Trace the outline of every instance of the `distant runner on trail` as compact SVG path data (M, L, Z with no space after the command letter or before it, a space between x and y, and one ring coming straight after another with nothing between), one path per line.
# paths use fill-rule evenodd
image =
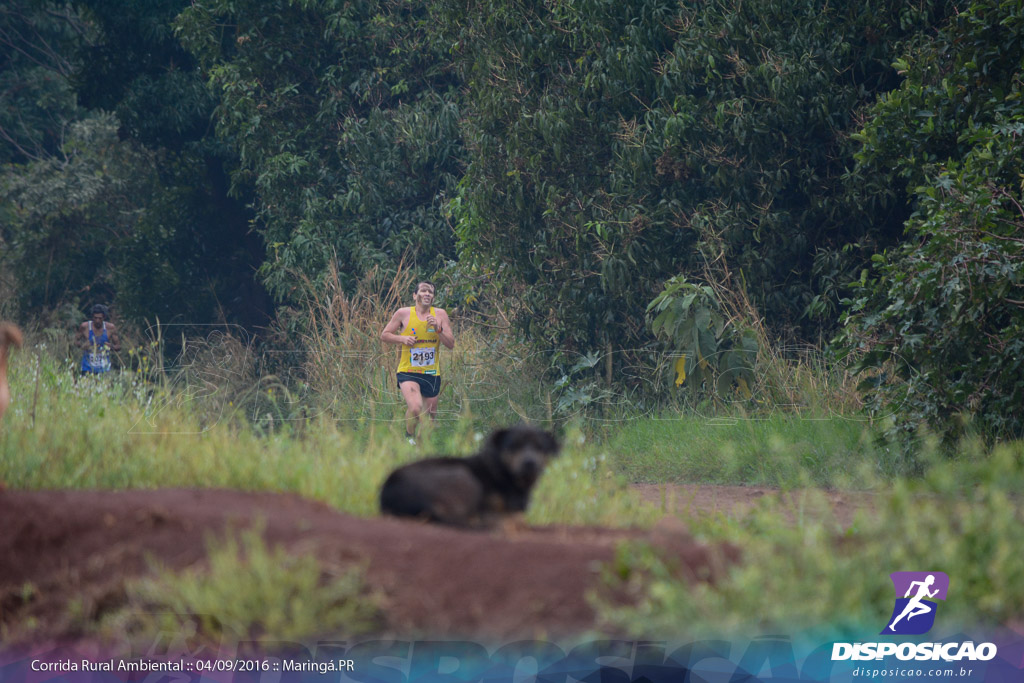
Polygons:
M439 349L441 344L453 350L455 342L447 312L443 309L433 307L435 288L431 282L418 282L414 291L414 306L399 308L380 334L381 341L401 345L397 375L397 383L407 406L405 417L406 435L411 444L415 444L416 432L421 416L425 413L433 420L436 416L440 386Z
M108 322L108 307L96 303L91 309L92 319L84 322L78 328L76 340L76 345L84 351L81 363L81 374L98 374L110 371L111 367L110 351L120 351L120 342L114 324Z
M889 626L889 630L893 631L896 624L906 615L908 621L914 617L930 612L933 608L921 602L926 597L930 598L935 596L939 591L939 589L929 592L929 587L933 585L935 581L935 576L930 574L924 581L915 581L910 584L904 598L908 598L916 585L918 588L917 593L906 605L904 609L901 613Z

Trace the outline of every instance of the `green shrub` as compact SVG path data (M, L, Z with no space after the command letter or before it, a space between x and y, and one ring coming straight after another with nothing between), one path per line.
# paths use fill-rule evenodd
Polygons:
M932 186L921 188L919 213L910 224L911 240L900 248L876 258L875 278L865 279L847 316L844 343L854 352L866 348L857 370L890 368L895 376L863 383L868 407L875 411L897 410L899 418L895 428L911 436L922 423L944 433L949 441L961 435L965 418L990 437L1018 437L1024 434L1024 418L1019 409L1024 403L1024 246L1024 216L1016 207L1023 195L989 185L991 161L973 158L941 175ZM1007 154L1024 155L1019 137L1024 128L1021 122L1016 136L995 132L986 148L1001 147L1000 158Z
M745 329L736 318L729 319L725 316L712 288L687 282L684 276L675 276L667 281L663 290L648 306L649 326L654 334L668 342L680 359L675 365L677 386L684 386L694 393L706 393L727 400L733 398L752 399L755 382L754 371L758 350L757 336L752 329Z
M258 529L251 529L237 537L229 533L223 540L208 541L208 566L179 573L161 570L155 576L134 581L127 587L128 605L106 618L100 628L108 634L124 634L145 642L157 642L160 633L199 637L204 642L221 643L224 639L249 640L266 637L295 643L324 634L361 635L380 627L382 617L377 598L366 588L363 569L326 567L312 556L266 547Z
M950 444L962 433L961 414L990 439L1024 435L1024 320L1024 192L1024 91L1019 74L1024 52L1024 10L1019 3L973 3L932 40L898 63L907 76L902 88L877 103L862 134L861 173L876 172L876 184L910 185L916 208L901 246L874 257L874 271L863 273L844 319L845 329L838 343L860 359L858 369L889 371L865 384L871 410L898 411L897 430L911 436L922 423L942 433Z

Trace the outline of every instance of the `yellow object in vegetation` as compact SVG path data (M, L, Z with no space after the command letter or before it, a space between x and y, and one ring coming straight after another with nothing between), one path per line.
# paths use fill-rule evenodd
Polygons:
M686 376L685 366L686 362L686 357L684 353L676 362L674 367L677 374L675 381L675 386L681 386L685 382Z

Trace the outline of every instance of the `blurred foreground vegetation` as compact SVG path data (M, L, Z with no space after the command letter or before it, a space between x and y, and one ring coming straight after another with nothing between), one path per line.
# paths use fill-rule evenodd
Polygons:
M862 509L853 525L845 529L827 514L806 514L793 521L779 502L771 499L741 520L713 519L694 525L702 541L729 541L742 550L743 561L728 572L728 579L713 586L683 580L674 564L642 544L620 547L617 561L608 570L608 584L627 591L638 602L626 608L598 599L605 622L639 637L749 637L765 633L787 633L813 641L862 639L864 633L878 633L891 616L894 589L888 575L895 571L942 571L950 577L950 598L941 604L940 636L975 628L993 630L1018 622L1024 610L1024 583L1020 550L1024 541L1024 500L1019 496L1024 479L1024 443L1014 442L988 451L980 441L961 442L955 463L939 453L937 441L932 440L921 457L930 462L923 477L898 480L877 490L873 503ZM829 509L820 492L806 490L798 494L810 510Z

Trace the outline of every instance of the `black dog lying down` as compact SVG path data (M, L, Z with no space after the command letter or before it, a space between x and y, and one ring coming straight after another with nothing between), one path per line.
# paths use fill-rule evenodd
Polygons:
M502 514L525 511L532 488L550 459L557 455L559 446L552 434L528 425L519 425L492 432L480 452L468 457L432 457L403 466L391 473L383 485L380 496L381 513L419 518L434 522L459 526L484 527L492 525Z

